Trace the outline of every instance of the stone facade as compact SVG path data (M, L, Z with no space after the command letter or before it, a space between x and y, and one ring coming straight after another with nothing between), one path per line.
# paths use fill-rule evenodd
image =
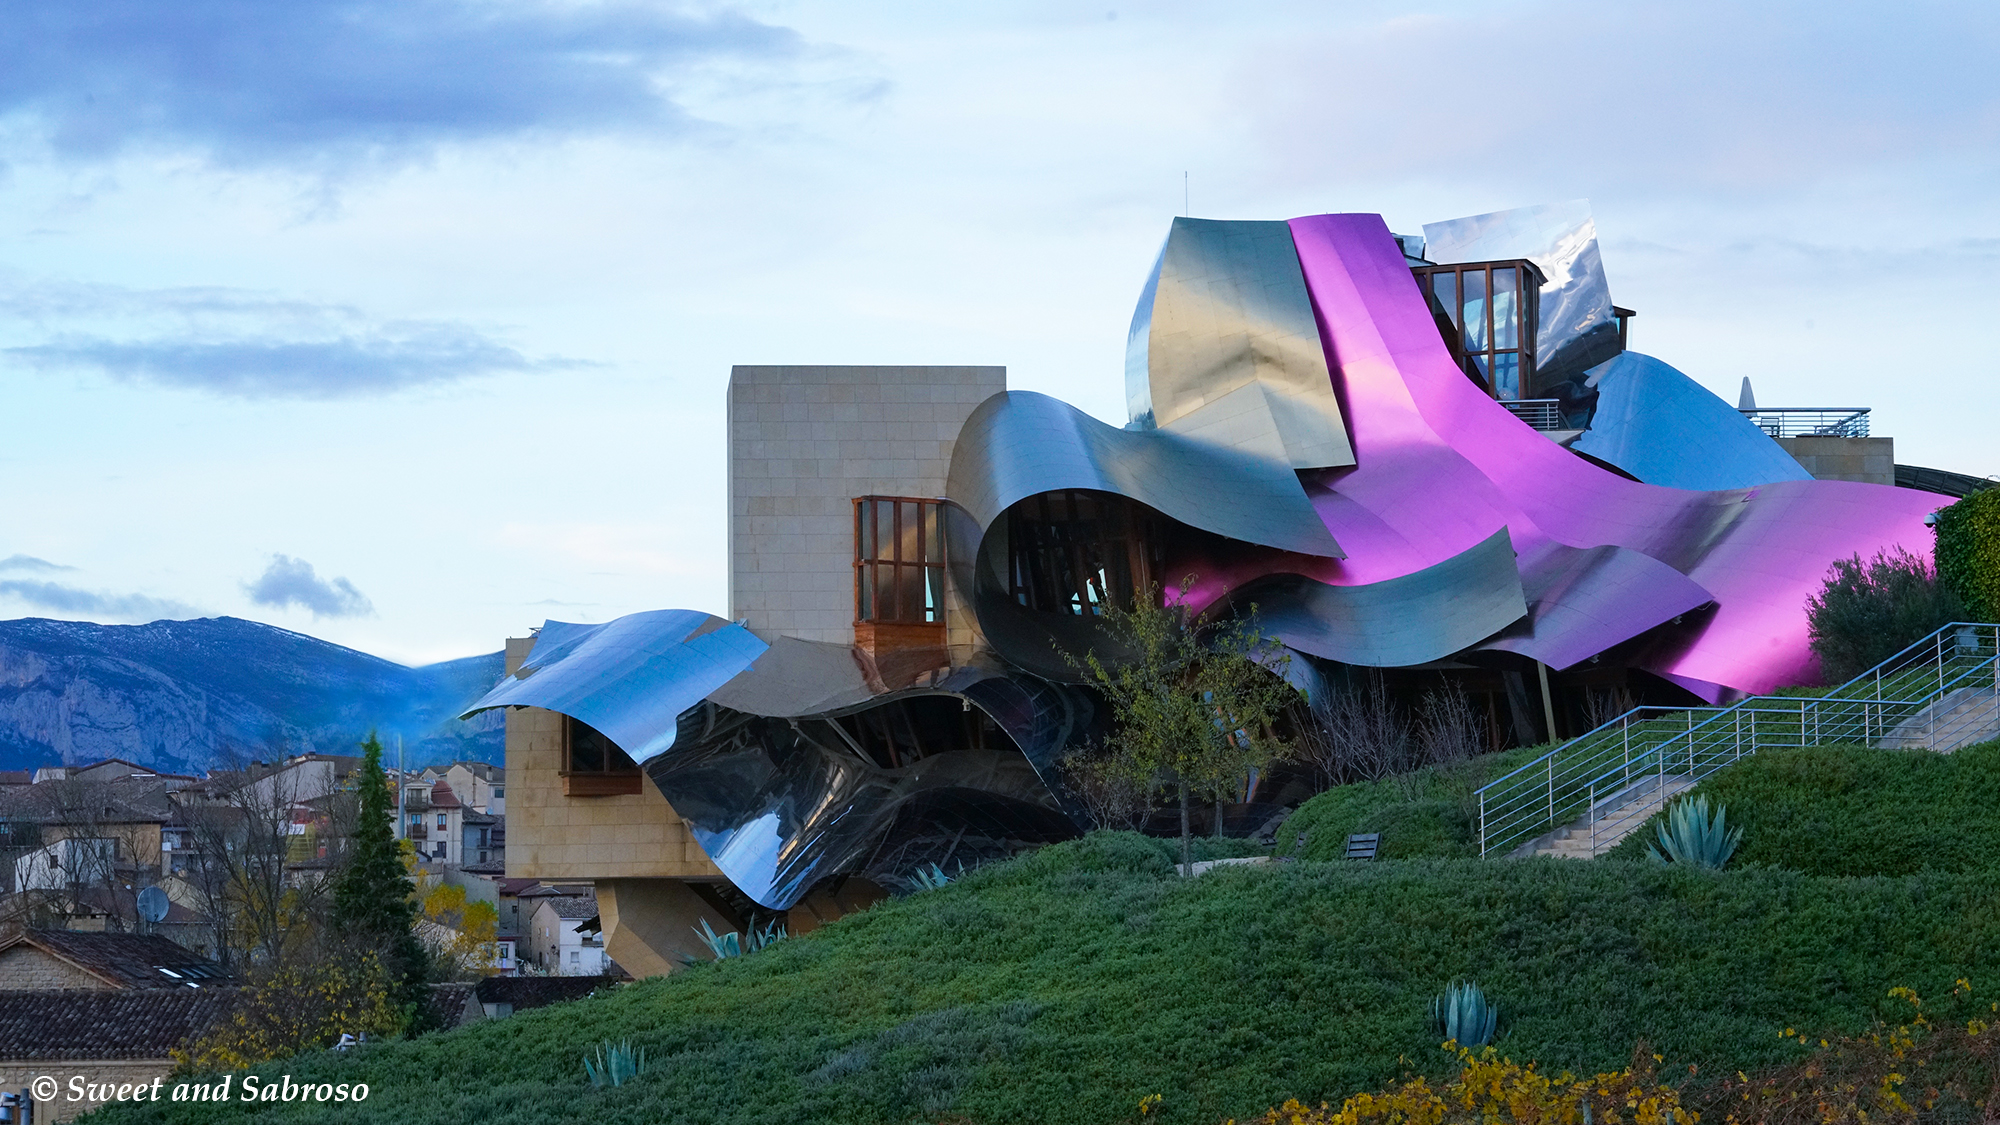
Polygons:
M1006 389L1004 367L737 366L733 369L728 393L730 562L730 616L757 631L839 644L854 643L854 498L867 495L941 498L956 436L977 404Z
M1775 439L1816 479L1852 481L1893 486L1895 482L1895 458L1892 438L1877 437L1801 436Z
M648 780L635 793L590 797L565 797L561 777L562 715L539 708L509 709L506 721L506 773L512 788L506 868L508 876L558 881L656 877L722 879L721 873L693 839L687 824ZM506 670L513 673L531 649L532 639L509 639Z
M42 950L26 945L17 945L0 954L0 990L13 991L69 989L109 990L114 987L104 980Z

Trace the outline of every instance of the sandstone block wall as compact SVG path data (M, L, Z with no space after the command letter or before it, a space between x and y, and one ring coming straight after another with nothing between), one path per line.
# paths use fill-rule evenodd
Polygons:
M1892 438L1882 437L1855 438L1830 436L1804 436L1776 439L1815 479L1853 481L1893 486L1895 482L1895 459Z
M730 563L730 616L757 630L840 644L853 642L853 498L866 495L941 498L956 436L974 407L1006 388L1004 367L736 366L728 390Z

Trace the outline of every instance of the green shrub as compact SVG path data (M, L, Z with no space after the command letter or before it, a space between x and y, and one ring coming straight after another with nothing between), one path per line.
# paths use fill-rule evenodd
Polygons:
M984 1125L1023 1121L1091 1125L1128 1119L1141 1096L1163 1094L1159 1121L1197 1125L1254 1115L1289 1095L1314 1103L1397 1082L1411 1065L1452 1073L1429 1028L1428 1002L1455 979L1477 978L1490 995L1507 997L1508 1051L1555 1071L1615 1071L1641 1036L1666 1057L1662 1072L1700 1065L1704 1076L1791 1061L1783 1027L1864 1031L1892 985L1943 996L1958 977L2000 981L2000 871L1831 880L1760 866L1714 872L1638 863L1444 860L1233 867L1189 881L1171 873L1176 843L1125 835L1088 838L975 870L940 890L893 900L762 951L597 996L346 1055L319 1051L257 1069L299 1081L368 1082L373 1093L362 1105L171 1103L119 1106L106 1120L223 1125L315 1121L527 1125L577 1114L578 1056L609 1038L648 1052L644 1079L589 1092L595 1120L717 1125L804 1121L897 1125L957 1114Z
M1726 808L1718 804L1711 814L1708 796L1699 794L1676 801L1653 819L1657 837L1650 844L1649 855L1655 862L1680 864L1714 870L1723 869L1736 851L1744 834L1742 826L1731 829L1726 825Z
M1986 743L1949 754L1854 747L1819 747L1765 750L1711 775L1692 792L1728 806L1730 819L1746 832L1734 863L1778 866L1821 876L1905 876L1927 871L1963 872L2000 865L2000 817L1993 814L1993 794L2000 793L2000 743ZM1654 829L1648 824L1619 844L1609 856L1636 860L1644 858Z
M1935 552L1936 571L1943 584L1962 601L1966 615L1978 622L2000 622L2000 488L1990 488L1964 498L1939 511L1936 527Z
M1807 600L1810 649L1820 661L1822 679L1829 684L1844 683L1963 615L1965 610L1952 586L1941 582L1932 563L1899 547L1879 553L1865 564L1858 554L1831 564L1820 592Z
M1277 835L1277 854L1329 861L1343 857L1347 836L1357 833L1381 833L1377 859L1457 858L1477 856L1477 789L1481 785L1547 752L1546 745L1475 757L1465 761L1423 769L1388 779L1337 786L1305 802L1281 827Z

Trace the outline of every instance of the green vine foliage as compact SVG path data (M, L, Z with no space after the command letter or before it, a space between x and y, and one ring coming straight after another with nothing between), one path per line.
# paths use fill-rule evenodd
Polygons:
M1967 497L1939 511L1936 529L1935 562L1940 580L1956 594L1973 620L1985 622L2000 621L2000 488L1990 488Z

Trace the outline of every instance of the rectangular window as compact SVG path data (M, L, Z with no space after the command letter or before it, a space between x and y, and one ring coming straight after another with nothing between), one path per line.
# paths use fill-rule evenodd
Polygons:
M856 621L861 623L942 624L944 620L944 575L945 553L941 521L941 507L939 501L896 497L863 497L855 500L855 557Z
M436 827L441 830L447 827L447 815L441 813L436 815Z
M566 715L563 719L563 748L561 766L565 797L588 797L642 793L643 783L638 765L611 739L582 721Z
M1495 399L1518 400L1533 389L1539 289L1544 277L1532 261L1516 260L1412 267L1445 341L1464 371Z

